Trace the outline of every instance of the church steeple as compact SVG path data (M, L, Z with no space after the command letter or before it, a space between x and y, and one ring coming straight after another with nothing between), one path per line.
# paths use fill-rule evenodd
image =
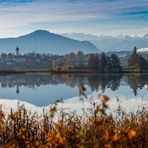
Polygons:
M17 57L19 54L19 47L17 45L16 52Z

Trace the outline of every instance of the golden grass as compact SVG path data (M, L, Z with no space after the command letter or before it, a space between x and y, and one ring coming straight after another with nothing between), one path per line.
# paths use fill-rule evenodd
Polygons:
M86 118L70 113L65 114L63 110L56 121L54 120L54 116L57 111L56 105L49 109L49 114L45 114L45 113L41 116L34 114L28 113L24 107L18 107L16 112L11 111L8 115L5 115L2 109L0 109L0 147L6 147L13 148L17 147L26 148L26 147L31 148L47 148L90 148L92 147L97 148L101 147L108 148L127 148L125 147L139 148L148 147L148 111L145 107L140 112L140 110L135 113L127 114L119 108L116 115L106 115L104 111L108 108L107 103L109 98L107 96L103 96L102 105L100 106L93 104L94 108L94 112ZM98 100L100 97L98 95Z

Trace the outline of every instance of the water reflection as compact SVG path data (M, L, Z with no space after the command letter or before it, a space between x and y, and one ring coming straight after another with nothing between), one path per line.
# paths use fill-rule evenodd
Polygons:
M132 89L135 96L137 95L137 90L142 88L148 86L148 75L146 74L130 75L112 74L106 75L108 74L88 75L67 75L69 74L62 75L56 74L52 75L48 74L33 74L29 73L31 74L22 74L12 75L0 76L0 82L1 88L16 88L16 93L19 94L21 90L19 88L23 86L29 88L34 88L42 86L42 85L45 86L49 84L52 85L56 85L63 84L70 87L78 87L80 83L84 83L82 84L89 86L91 89L91 91L95 91L100 90L104 93L106 89L109 88L113 91L118 90L118 89L121 84L121 80L124 86L124 84L131 86L129 87Z
M142 74L138 74L136 75L132 76L134 75L128 75L127 80L128 84L133 90L134 95L137 96L138 92L137 91L138 89L142 89L143 87L147 87L148 85L148 75L146 74L144 74L140 75Z
M89 87L90 86L93 91L96 90L98 90L100 88L104 94L106 88L111 88L112 92L113 91L117 90L120 85L120 83L122 76L121 74L113 75L109 75L105 74L107 75L103 74L105 75L101 74L103 75L97 75L93 77L91 76L92 75L88 76Z

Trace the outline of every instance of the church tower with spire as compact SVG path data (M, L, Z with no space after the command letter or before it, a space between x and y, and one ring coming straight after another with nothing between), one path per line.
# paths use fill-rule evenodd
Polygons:
M17 57L19 54L19 47L17 45L16 52Z

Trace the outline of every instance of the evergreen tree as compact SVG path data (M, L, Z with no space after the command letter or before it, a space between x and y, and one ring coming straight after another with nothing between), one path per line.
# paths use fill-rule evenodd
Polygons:
M95 70L99 70L99 59L98 54L95 54L94 60L94 64L95 68L94 66Z
M120 60L118 56L114 54L112 54L110 58L110 61L111 65L110 63L111 69L112 71L121 72L122 70L122 68L120 64Z
M112 69L112 64L111 59L108 55L106 58L107 64L106 69L105 67L106 71L111 71Z
M99 70L99 58L97 54L91 54L88 61L88 68L91 70Z
M104 52L102 52L100 58L100 64L99 68L100 66L100 71L103 72L104 72L106 67L107 67L107 60L106 56Z
M139 55L137 53L137 49L135 46L133 52L131 55L128 60L128 67L133 68L131 69L135 69L140 66L138 64Z
M88 61L88 69L90 69L90 70L94 69L94 54L90 54Z
M137 54L137 47L135 45L133 52L133 54Z

